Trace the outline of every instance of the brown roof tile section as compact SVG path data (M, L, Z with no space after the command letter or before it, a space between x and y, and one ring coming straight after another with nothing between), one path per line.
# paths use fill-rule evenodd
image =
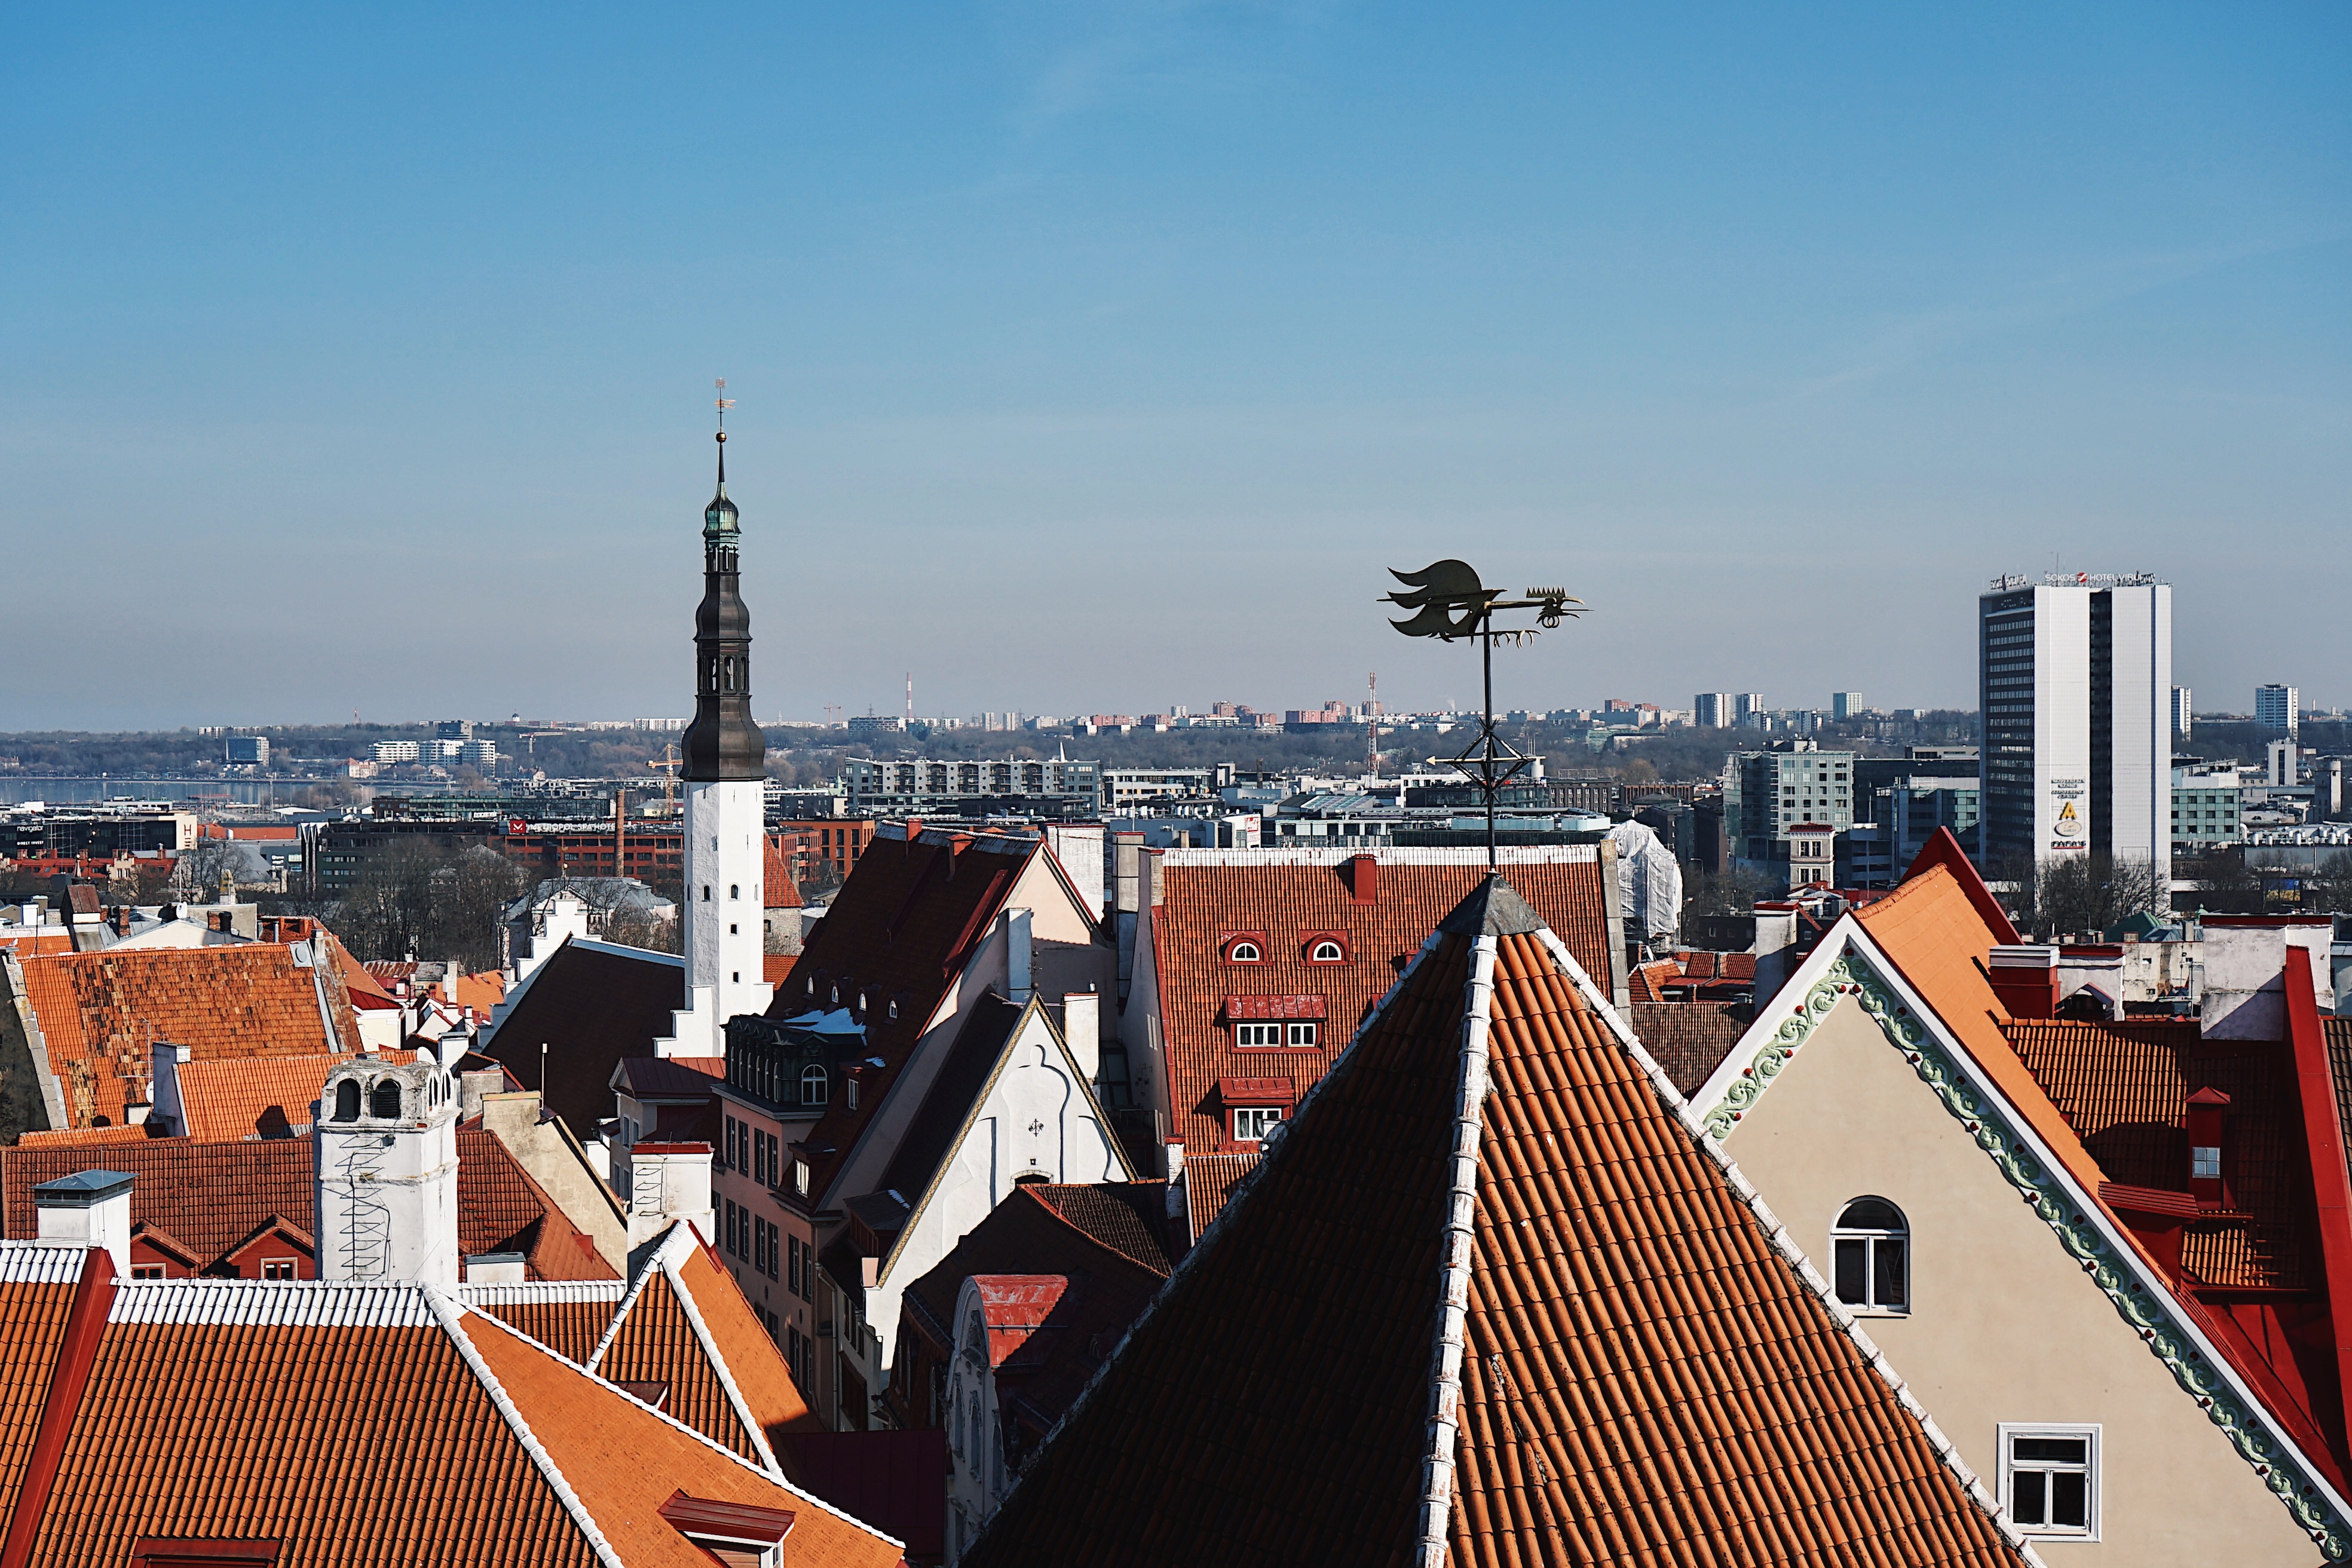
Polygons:
M716 1369L698 1341L667 1273L656 1268L628 1304L617 1331L593 1368L597 1376L616 1384L667 1383L668 1391L663 1412L750 1460L758 1462L758 1448L728 1398Z
M814 1418L776 1343L765 1331L732 1275L714 1259L706 1247L698 1247L677 1265L678 1279L694 1302L719 1357L723 1360L755 1422L772 1441L777 1432L814 1426Z
M612 1321L618 1300L573 1301L532 1300L495 1301L475 1304L473 1310L497 1318L572 1362L584 1365Z
M280 1542L280 1563L593 1564L593 1550L446 1336L439 1329L117 1324L106 1328L32 1561L54 1568L110 1568L131 1561L132 1543L144 1536L262 1538Z
M1534 934L1500 934L1475 1184L1450 1555L1454 1563L2016 1563L1999 1530L1792 1267ZM1456 1098L1462 1090L1472 937L1449 932L1293 1122L1244 1193L1188 1259L977 1543L969 1568L1034 1562L1403 1563L1413 1560L1430 1423Z
M1190 1154L1185 1157L1184 1173L1189 1220L1192 1237L1202 1236L1224 1208L1234 1187L1257 1166L1260 1155L1255 1151L1237 1152Z
M567 941L518 988L512 1010L479 1051L507 1068L526 1089L543 1089L545 1105L575 1129L589 1129L614 1113L610 1080L615 1064L625 1058L652 1056L654 1040L670 1036L673 1011L685 1004L684 969L675 956L636 954ZM550 1082L541 1085L542 1062Z
M1709 1002L1645 1002L1635 999L1627 1013L1627 1021L1646 1050L1664 1068L1677 1090L1687 1097L1702 1086L1744 1033L1753 1016L1753 1007L1745 1004Z
M1176 1125L1170 1132L1185 1140L1188 1154L1231 1148L1230 1121L1215 1089L1220 1078L1280 1075L1291 1078L1301 1095L1319 1079L1427 934L1486 875L1484 865L1380 863L1374 902L1355 902L1349 865L1218 865L1170 860L1160 872L1164 901L1155 914L1154 944ZM1596 859L1512 865L1507 875L1591 973L1610 974L1602 868ZM1300 996L1322 998L1327 1014L1317 1049L1236 1049L1220 1011L1227 996ZM1263 962L1236 963L1224 960L1225 939L1239 932L1258 933L1268 946ZM1309 962L1307 939L1319 932L1343 936L1349 958L1341 963Z
M1163 1275L1171 1268L1167 1241L1167 1183L1160 1181L1139 1181L1128 1183L1031 1184L1024 1188L1096 1240Z
M2309 1185L2299 1148L2302 1127L2293 1060L2275 1042L2201 1041L2195 1020L2121 1022L2017 1021L2005 1027L2017 1054L2079 1136L2109 1182L2133 1187L2189 1194L2189 1150L2184 1121L2189 1095L2209 1087L2231 1096L2224 1123L2229 1208L2216 1216L2189 1222L2182 1235L2181 1261L2203 1285L2296 1290L2315 1284L2316 1242L2309 1223Z
M198 1142L224 1142L247 1138L283 1138L309 1124L326 1074L343 1057L321 1056L246 1058L186 1063L179 1068L181 1093L189 1125L180 1131ZM414 1051L394 1050L378 1053L382 1060L395 1063L414 1061Z
M36 1184L87 1170L117 1169L132 1173L131 1218L166 1233L211 1268L276 1216L307 1232L313 1215L313 1152L309 1139L207 1142L173 1138L99 1147L37 1147L26 1143L0 1152L0 1233L12 1239L32 1238L38 1231L30 1189ZM459 1127L459 1241L464 1253L524 1250L535 1279L614 1279L614 1272L495 1138L471 1122Z
M349 997L338 969L298 966L289 945L256 944L242 946L70 954L24 961L25 982L63 1096L68 1126L122 1122L128 1100L144 1098L154 1041L166 1040L190 1047L193 1061L328 1054L355 1049L360 1043Z

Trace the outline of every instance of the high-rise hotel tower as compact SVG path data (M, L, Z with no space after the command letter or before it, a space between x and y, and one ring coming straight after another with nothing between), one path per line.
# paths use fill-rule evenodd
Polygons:
M1998 578L1979 598L1980 710L1983 727L1980 771L1979 861L1994 876L2031 861L2079 853L2151 863L2159 877L2170 874L2171 607L2169 586L2145 574L2114 576L2076 574Z
M730 1016L765 1011L772 993L763 977L764 737L750 713L750 618L739 591L739 510L725 490L723 429L719 432L718 489L704 515L705 590L696 616L697 700L694 719L683 736L681 777L685 784L683 942L689 1011L699 1016L715 1005L713 1054L721 1048L715 1034Z

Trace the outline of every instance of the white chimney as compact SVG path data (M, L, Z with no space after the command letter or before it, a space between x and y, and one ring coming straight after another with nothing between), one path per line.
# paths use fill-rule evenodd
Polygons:
M716 1246L711 1181L713 1149L708 1142L641 1142L629 1149L627 1243L632 1249L661 1235L678 1220L689 1222L706 1243Z
M528 1281L527 1258L523 1253L511 1252L477 1255L469 1255L466 1259L465 1282L469 1285L485 1284L520 1284Z
M428 1057L404 1066L358 1057L331 1068L322 1088L314 1132L317 1276L325 1280L409 1280L455 1287L462 1273L457 1228L457 1094L451 1079Z
M1033 991L1033 910L1024 908L1006 910L1004 915L1008 996L1016 1005L1024 1005L1030 1000Z
M1076 1058L1081 1071L1091 1085L1099 1078L1100 1036L1100 999L1098 994L1091 990L1085 993L1072 993L1065 995L1063 1030L1066 1043Z
M33 1185L39 1244L103 1249L110 1253L117 1279L130 1279L131 1195L135 1177L129 1173L91 1170Z
M2200 1003L2200 1035L2206 1038L2277 1041L2287 1037L2287 1019L2284 983L2286 950L2292 945L2310 951L2315 1002L2326 1012L2334 1001L2327 960L2333 939L2332 918L2297 919L2207 916L2202 922L2203 989Z

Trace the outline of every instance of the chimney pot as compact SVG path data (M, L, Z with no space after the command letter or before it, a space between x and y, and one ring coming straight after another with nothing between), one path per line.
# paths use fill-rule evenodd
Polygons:
M130 1279L131 1196L135 1178L129 1173L92 1169L37 1184L32 1189L37 1211L37 1242L46 1245L83 1247L110 1252L117 1279Z

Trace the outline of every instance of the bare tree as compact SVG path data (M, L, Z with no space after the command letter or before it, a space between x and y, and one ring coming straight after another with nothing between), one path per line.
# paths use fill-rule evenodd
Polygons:
M1687 881L1684 914L1700 916L1739 915L1752 913L1757 900L1769 896L1774 889L1766 874L1753 867L1736 863L1723 873L1703 872Z
M2064 932L2103 932L2137 914L2148 913L2162 917L2167 911L2169 888L2159 879L2152 862L2145 858L2072 856L2044 860L2035 867L2027 893L2030 899L2028 925L2034 931L2053 937Z
M502 854L478 844L456 855L414 839L391 844L371 856L335 914L337 932L363 958L398 959L414 953L422 958L454 958L474 969L488 968L498 962L498 924L504 907L522 891L522 875Z
M2326 859L2311 873L2303 879L2303 908L2307 912L2318 913L2352 914L2352 851L2339 851Z

